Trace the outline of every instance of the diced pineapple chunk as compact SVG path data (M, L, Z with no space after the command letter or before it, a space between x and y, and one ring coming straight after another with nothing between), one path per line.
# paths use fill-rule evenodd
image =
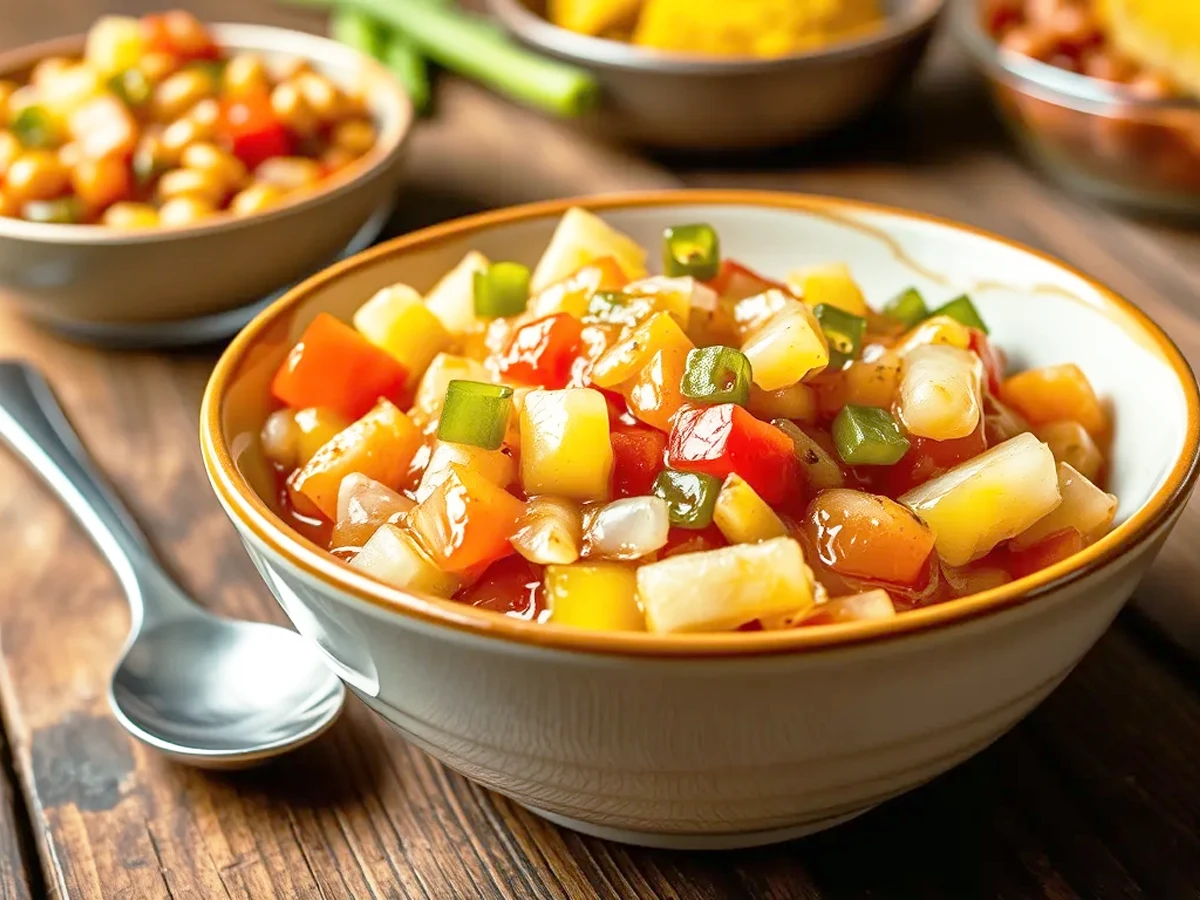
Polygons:
M742 544L713 550L674 556L662 561L641 566L637 571L638 595L645 611L648 630L661 633L729 630L755 619L795 613L810 608L815 603L813 584L799 544L791 538L781 537L757 544Z
M440 416L449 382L455 380L489 382L493 380L491 374L483 364L470 358L440 352L429 365L421 379L410 415L422 427L437 422Z
M950 566L962 566L985 555L999 543L1022 533L1060 503L1057 468L1050 449L1030 433L1024 433L994 447L901 496L898 500L912 510L933 529L937 553Z
M439 440L433 446L430 458L415 493L418 502L422 501L447 478L453 465L461 465L473 470L502 489L512 483L516 476L516 463L511 453L503 449L487 450L476 446Z
M447 348L451 339L437 316L430 311L419 293L408 285L396 284L379 291L355 312L353 319L354 327L372 343L384 349L403 364L407 370L410 385L417 382L435 356Z
M862 293L845 263L834 263L791 273L787 276L786 283L789 290L803 298L805 305L811 308L824 304L836 307L854 315L865 317L869 310Z
M633 279L645 277L646 251L638 242L614 229L595 215L581 208L573 207L564 214L532 275L531 290L536 293L565 278L594 260L610 256L615 258L627 277Z
M471 332L482 326L482 321L475 315L474 296L474 273L486 269L490 263L487 257L476 251L470 251L457 265L443 276L425 297L425 303L429 310L434 313L448 332L455 335Z
M760 542L787 535L787 529L776 513L771 508L754 490L751 486L735 473L727 477L718 495L712 519L721 532L732 544Z
M896 609L887 591L883 589L875 589L865 592L833 599L812 609L798 624L811 625L836 624L893 618L896 614Z
M693 348L692 343L675 319L668 312L660 312L653 315L635 329L629 335L606 351L597 361L591 372L592 382L601 387L611 388L623 383L636 376L649 362L656 353L663 350L673 351L680 350L684 355Z
M714 300L716 295L708 288L689 277L675 277L655 276L628 284L622 291L621 302L598 310L592 310L589 317L593 321L607 322L635 327L655 313L664 312L669 314L684 328L688 327L694 303L705 302L710 294Z
M785 306L748 337L741 349L751 364L753 382L766 392L788 387L825 368L830 359L827 341L819 324L809 309L802 304L794 302Z
M546 568L544 582L551 623L598 630L645 631L646 621L637 597L637 578L633 569L618 563L589 563L565 565L551 565Z
M535 390L526 395L521 412L520 470L522 485L527 494L552 494L578 500L602 500L608 497L613 462L607 404L602 394L593 389L572 388L563 390Z
M332 521L336 517L339 488L343 479L349 474L357 472L393 488L400 484L414 455L423 442L421 432L408 417L387 400L381 399L375 407L360 419L336 435L318 451L308 463L289 478L288 485L293 502L303 513L314 509Z
M903 355L918 347L928 345L947 345L966 350L970 345L970 332L967 327L949 316L939 315L926 319L915 326L900 339L895 348L897 352Z
M798 301L785 290L775 288L748 296L736 302L733 309L734 329L740 339L744 340L763 325L777 313L786 307L793 305L800 305Z
M598 291L619 291L628 283L623 271L613 258L605 257L591 262L567 277L550 285L530 298L528 306L529 317L536 319L560 313L566 313L578 319L583 319L588 311L592 296Z
M396 588L421 592L443 597L451 597L461 585L461 579L454 574L444 572L427 557L407 531L394 524L383 524L363 546L360 552L351 560L350 565L361 572Z
M966 437L976 430L982 415L982 392L983 366L978 356L970 351L944 345L926 345L915 348L903 358L898 409L901 420L909 432L915 435L941 441Z
M1117 496L1103 491L1067 463L1058 463L1058 483L1062 502L1050 512L1012 540L1011 545L1016 550L1027 549L1054 533L1066 528L1075 528L1090 543L1104 534L1111 525L1116 513L1118 501Z
M144 34L140 21L133 17L108 15L100 18L92 25L87 34L84 56L86 62L105 75L113 75L135 66L140 61L146 50Z
M383 524L397 522L416 506L411 499L364 475L354 472L343 479L339 488L336 522L329 545L334 548L359 547L365 544Z

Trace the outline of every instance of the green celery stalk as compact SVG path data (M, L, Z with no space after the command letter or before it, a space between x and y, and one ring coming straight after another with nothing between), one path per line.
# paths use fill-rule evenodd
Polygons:
M337 41L376 59L382 59L384 50L388 40L386 29L374 19L358 10L346 7L335 7L330 14L330 36Z

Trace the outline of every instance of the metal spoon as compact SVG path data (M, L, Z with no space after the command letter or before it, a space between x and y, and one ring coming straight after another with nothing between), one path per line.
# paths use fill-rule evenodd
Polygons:
M0 362L0 437L40 475L70 509L111 564L127 596L131 614L131 631L110 683L109 700L117 720L135 737L179 760L206 768L236 768L267 760L315 738L336 719L345 698L344 686L301 637L281 627L219 618L198 607L156 562L152 549L129 513L98 475L44 378L30 366L17 362Z

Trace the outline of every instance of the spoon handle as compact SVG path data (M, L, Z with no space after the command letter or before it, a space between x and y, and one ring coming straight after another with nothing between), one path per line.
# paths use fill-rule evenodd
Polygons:
M156 588L172 582L155 560L150 545L128 510L100 476L44 377L30 365L19 361L0 361L0 437L46 482L80 522L113 567L129 597L135 617L140 620L146 600L177 592L145 591L148 579L154 578Z

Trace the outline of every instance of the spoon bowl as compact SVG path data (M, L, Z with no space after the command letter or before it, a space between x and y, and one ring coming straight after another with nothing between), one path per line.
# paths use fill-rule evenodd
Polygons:
M97 473L44 378L27 364L0 361L0 437L40 475L74 514L112 566L130 603L131 631L109 687L110 704L119 722L136 738L182 762L206 768L239 768L259 763L315 739L336 720L345 700L345 687L324 662L319 652L295 633L276 626L217 617L200 608L157 562L150 546L133 519Z

